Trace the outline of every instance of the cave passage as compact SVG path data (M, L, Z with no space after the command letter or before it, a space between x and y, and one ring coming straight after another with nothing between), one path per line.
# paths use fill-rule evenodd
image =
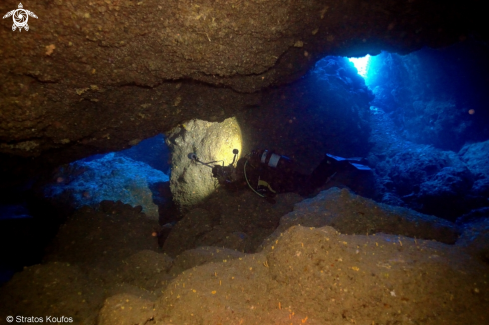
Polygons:
M281 106L264 114L262 104L238 116L238 120L247 136L243 146L248 149L272 149L295 158L305 174L309 173L319 162L313 155L327 151L336 155L366 157L374 171L374 180L362 183L363 189L362 194L386 203L403 206L452 220L473 209L485 206L485 183L469 169L478 158L469 156L470 150L463 145L486 141L489 137L487 125L488 116L484 106L489 96L483 91L487 85L487 64L483 59L487 49L477 44L468 43L437 50L427 48L405 55L387 52L355 58L327 57L319 61L304 81L277 91L269 91L269 107L277 105L277 97L288 100L287 95L297 96L290 100L288 107ZM170 153L161 134L160 135L143 141L132 148L108 157L120 160L124 157L143 162L169 176ZM77 208L89 202L93 207L102 200L95 192L106 191L102 198L137 205L137 195L129 199L114 189L115 196L110 196L107 189L115 186L104 184L87 186L86 178L81 185L88 189L76 189ZM185 147L180 155L183 160L174 165L187 166L187 153L204 149L205 145L185 142L195 136L185 136L192 133L183 126L173 131L170 141L173 151ZM203 182L205 169L187 179L193 168L189 166L182 175L177 171L176 183L191 185L184 188L173 188L173 192L194 193L199 191L199 182ZM157 206L170 198L168 186L156 181L160 185L151 185L154 205L152 214L157 215ZM281 120L286 115L286 126L268 124L263 128L259 124L263 121ZM116 182L114 171L101 170L101 174L110 175L102 182ZM56 189L72 176L58 176ZM107 161L89 168L114 168ZM85 166L63 172L84 173ZM301 143L312 143L311 150L301 150ZM139 185L126 185L122 187L130 192ZM47 196L62 196L63 191L54 191ZM81 160L86 164L103 156ZM288 143L282 138L295 137L294 142ZM352 184L353 190L362 192L360 186ZM301 166L302 161L312 161L309 166ZM192 200L184 195L180 202ZM479 187L470 192L473 182ZM315 124L310 120L317 117L319 122ZM224 132L215 138L226 138ZM223 151L217 159L227 156ZM439 204L447 200L450 204ZM296 123L306 125L301 128Z
M67 323L91 325L172 324L489 324L489 47L489 32L484 1L393 1L175 0L34 1L20 2L0 1L0 65L0 323Z
M218 189L209 169L189 162L188 153L195 153L205 161L233 159L232 149L239 147L241 156L254 149L268 149L295 159L300 173L309 174L320 163L326 153L346 157L361 157L373 170L368 174L349 171L335 175L322 190L334 187L346 188L357 194L394 207L403 207L451 221L465 222L483 214L489 207L489 169L487 159L489 155L489 116L486 108L489 67L485 59L488 49L469 43L438 50L426 48L406 55L384 52L359 58L328 56L319 61L303 79L280 87L263 90L258 97L232 118L219 122L210 122L199 120L186 121L163 135L131 142L132 148L121 151L95 155L55 168L50 174L40 176L29 185L30 200L15 200L15 204L3 209L2 228L2 246L4 250L0 270L4 281L23 266L38 263L43 255L43 250L67 216L87 206L109 213L130 208L111 205L105 201L120 201L145 214L156 225L163 226L152 232L159 237L184 217L188 226L200 229L192 238L170 239L171 244L159 243L161 249L176 255L194 247L215 245L255 253L261 242L277 228L282 217L304 198L295 193L288 195L271 210L265 202L251 203L258 199L253 193L225 193ZM16 250L6 249L13 242Z

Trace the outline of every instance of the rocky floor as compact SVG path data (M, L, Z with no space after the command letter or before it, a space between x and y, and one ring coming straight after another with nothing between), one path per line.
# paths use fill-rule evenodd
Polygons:
M487 324L489 317L487 306L489 302L489 266L466 251L462 246L421 239L417 235L384 234L378 227L375 233L358 234L342 227L341 233L327 224L342 218L350 221L340 224L344 225L372 224L376 217L410 219L397 210L354 195L345 190L332 189L294 206L301 199L290 195L278 197L276 205L271 205L248 192L219 194L204 205L184 216L161 249L152 233L158 226L137 209L118 203L106 204L98 211L88 208L81 208L62 226L43 263L26 268L0 289L0 318L2 323L7 315L31 317L72 317L74 324L353 324ZM434 226L437 220L413 230L422 232L431 227L451 227L451 224ZM357 213L363 203L363 215ZM236 232L236 241L229 237ZM307 225L313 219L316 225Z

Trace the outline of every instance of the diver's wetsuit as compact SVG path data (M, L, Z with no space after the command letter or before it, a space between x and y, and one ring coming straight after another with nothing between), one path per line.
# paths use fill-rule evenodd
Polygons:
M247 180L252 187L261 191L259 192L269 197L274 197L276 193L281 193L298 191L304 185L308 178L308 176L300 174L295 170L293 162L284 157L280 165L276 167L271 167L266 164L260 162L260 155L251 155L251 157L244 157L238 160L236 170L238 179ZM246 170L246 176L244 173Z
M344 160L342 161L338 161L327 155L325 157L316 168L315 168L310 177L310 186L313 190L323 185L327 180L330 177L336 172L345 168L349 165L348 161Z
M307 196L323 185L331 177L338 171L347 168L354 168L362 170L370 170L369 167L359 163L360 158L344 158L326 154L325 157L312 173L311 175L304 175L297 172L294 162L287 157L275 155L278 160L273 161L273 153L266 154L264 149L259 151L253 151L248 157L244 157L238 160L236 168L236 177L242 185L247 185L246 180L255 192L257 191L264 196L269 197L274 197L277 193L296 192L303 196Z

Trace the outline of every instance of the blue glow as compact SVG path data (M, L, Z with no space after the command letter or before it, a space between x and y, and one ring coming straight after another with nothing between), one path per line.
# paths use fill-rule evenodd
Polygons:
M370 55L366 55L366 56L358 58L349 58L349 61L352 62L358 71L358 74L365 78L366 78L368 70L368 67L370 59Z

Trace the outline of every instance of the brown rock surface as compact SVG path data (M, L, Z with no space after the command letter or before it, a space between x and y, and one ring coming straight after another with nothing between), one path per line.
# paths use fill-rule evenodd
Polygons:
M308 227L316 227L331 226L344 234L365 234L384 233L438 241L449 244L455 244L460 234L460 229L452 222L433 216L420 213L411 209L379 203L355 194L346 189L334 187L319 193L316 197L302 201L294 206L294 210L280 219L280 225L272 236L267 239L268 242L275 240L284 230L296 225L300 225Z
M449 245L429 240L414 239L400 235L342 235L329 225L321 228L294 226L284 230L266 244L259 253L247 254L219 247L202 247L186 251L174 260L156 251L157 241L150 235L152 223L144 218L135 222L138 212L127 206L114 205L117 209L106 207L103 213L87 208L81 209L60 230L56 246L43 264L27 267L0 289L0 320L11 314L44 317L49 315L73 317L73 324L120 324L133 323L178 324L297 324L391 324L399 323L446 324L488 324L489 287L487 281L489 267L482 259L468 255L464 245ZM238 225L241 218L251 218L243 211L229 216ZM358 207L354 203L344 207L343 215L347 216Z
M387 235L367 236L341 235L330 227L316 228L292 227L260 253L221 263L209 263L182 273L171 283L155 305L155 319L158 324L290 324L343 324L347 323L368 324L421 323L426 324L485 324L489 317L486 305L488 301L487 266L469 257L454 247L434 242L407 238Z
M139 1L119 0L69 1L45 1L26 5L25 9L33 11L39 18L29 20L30 31L12 32L10 19L2 20L0 31L0 81L0 153L32 157L54 149L63 154L56 157L44 157L42 161L67 161L98 152L124 148L133 140L145 138L170 129L183 121L198 118L208 120L222 120L247 105L256 101L251 93L269 86L293 81L302 75L319 59L329 54L358 55L386 50L408 52L424 46L440 47L467 37L468 33L485 38L479 1L457 2L419 1L316 1L300 2L276 0L268 1L230 1L208 0L164 1L151 0ZM0 13L11 11L13 3L0 3ZM3 169L11 170L19 164L17 159Z
M105 300L104 305L100 311L97 324L106 325L112 324L117 325L122 325L143 324L149 321L153 318L154 311L153 310L153 301L129 294L119 294L111 297Z

